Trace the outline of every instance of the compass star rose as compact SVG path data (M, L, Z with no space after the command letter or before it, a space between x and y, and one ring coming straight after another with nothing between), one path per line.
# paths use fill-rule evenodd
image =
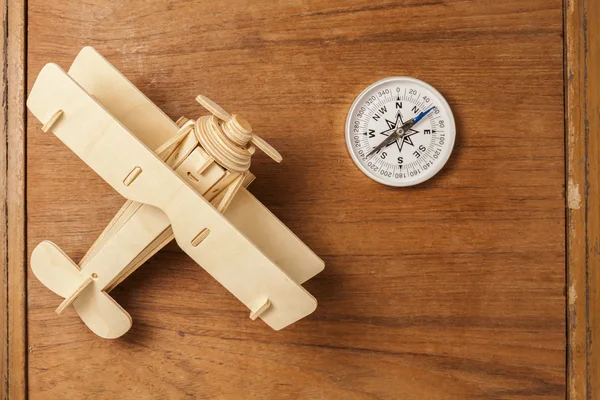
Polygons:
M400 154L405 143L410 145L410 146L414 147L414 144L411 138L414 135L420 132L411 128L409 131L411 133L406 134L402 139L402 143L400 145L398 140L394 141L394 142L398 148Z
M403 135L402 141L396 140L390 143L386 146L384 147L388 147L394 144L398 147L399 152L401 153L402 149L402 148L405 143L413 147L415 147L415 146L411 137L412 136L420 132L411 128L408 133L404 136ZM381 132L379 133L385 136L389 136L393 131L393 128L392 128L388 131Z
M388 144L386 147L388 147L395 143L398 149L401 154L402 148L405 143L413 147L415 146L411 137L420 132L416 130L411 128L410 127L409 133L403 136L402 141L396 140L393 142ZM405 124L403 120L402 115L399 111L396 117L396 121L391 121L386 118L385 120L387 124L389 129L379 133L382 135L389 136L395 130L396 126L401 126Z

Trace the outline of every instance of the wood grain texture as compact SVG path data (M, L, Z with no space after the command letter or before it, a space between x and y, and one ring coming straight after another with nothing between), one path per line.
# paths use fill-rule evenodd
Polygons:
M595 399L600 396L600 352L597 347L600 340L600 295L598 291L600 284L600 257L598 246L600 239L600 172L598 165L600 154L600 139L597 134L600 130L600 4L596 1L576 0L568 2L565 14L566 54L567 139L568 229L568 366L569 398L573 400Z
M8 256L7 247L8 243L7 226L7 163L5 162L7 154L7 133L7 102L6 98L7 92L7 77L5 68L0 68L0 166L0 219L1 223L0 234L0 317L1 324L0 329L0 399L5 400L8 394ZM8 15L8 10L6 0L1 0L0 3L2 26L6 27ZM1 65L6 66L7 44L6 40L3 40L0 55ZM6 31L3 29L4 37L6 36Z
M26 368L26 278L25 207L25 78L26 38L25 21L26 9L25 0L11 0L6 6L5 67L6 79L5 94L6 98L5 115L6 142L2 144L6 150L3 159L6 165L5 196L5 210L3 227L5 239L3 258L6 264L4 279L6 283L6 354L7 358L6 379L6 399L18 400L26 398L27 373Z
M276 147L285 158L281 166L258 154L252 168L257 177L250 190L326 261L326 270L305 285L320 302L314 315L279 333L248 319L247 310L172 244L110 293L135 318L132 330L119 341L101 341L87 330L71 309L58 318L53 311L61 300L28 274L29 399L77 398L368 399L561 399L565 397L565 251L562 5L561 0L451 1L316 1L196 2L156 1L90 2L29 0L28 85L46 62L53 61L66 68L83 45L93 45L174 119L203 113L193 98L200 92L249 120L256 132ZM458 136L455 151L445 170L437 178L412 189L392 190L371 182L352 164L344 143L344 121L352 100L367 84L389 75L411 75L431 83L447 97L457 119ZM27 150L27 235L29 251L43 239L51 239L78 261L123 202L117 194L29 115Z

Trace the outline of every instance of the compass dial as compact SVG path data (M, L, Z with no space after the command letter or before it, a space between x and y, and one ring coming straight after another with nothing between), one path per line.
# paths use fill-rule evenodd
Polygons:
M444 97L436 90L425 82L410 77L393 77L376 82L363 91L357 98L350 109L346 123L346 140L350 154L358 167L368 176L378 182L391 186L411 186L426 181L440 171L447 161L453 149L455 137L455 124L452 112Z

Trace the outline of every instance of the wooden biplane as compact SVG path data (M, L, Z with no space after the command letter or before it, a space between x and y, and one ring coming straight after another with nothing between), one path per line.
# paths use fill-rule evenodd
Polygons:
M198 96L197 101L213 114L194 121L183 117L175 123L94 49L86 46L78 55L67 73L55 64L47 64L40 72L29 95L27 107L43 125L43 132L50 131L127 200L78 265L74 262L53 242L45 241L36 246L31 255L31 267L35 275L44 285L65 299L55 311L59 314L71 305L89 328L102 338L116 338L126 333L132 325L132 318L108 293L169 242L174 239L189 256L250 309L250 319L260 318L277 331L314 312L318 302L300 285L324 269L324 262L316 255L245 188L255 179L249 170L251 157L257 147L277 162L282 161L279 153L253 132L249 123L238 115L231 115L206 97Z

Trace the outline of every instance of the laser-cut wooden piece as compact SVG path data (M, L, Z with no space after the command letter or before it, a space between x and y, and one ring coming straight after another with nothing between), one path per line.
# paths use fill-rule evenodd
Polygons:
M262 139L254 139L249 123L235 114L225 121L203 117L196 121L181 117L177 123L173 122L99 54L88 46L80 52L67 74L56 65L48 64L40 73L26 103L34 115L85 162L128 200L77 266L52 242L42 242L32 253L31 267L40 281L65 299L56 312L61 312L71 304L91 330L103 337L115 339L131 328L131 317L107 294L174 237L183 250L252 310L251 317L262 319L274 329L280 329L311 313L316 306L316 300L301 287L302 283L323 269L323 262L245 189L255 177L247 168L255 145L265 149ZM198 97L216 112L218 118L230 115L204 96ZM210 141L210 150L201 147L198 138Z

